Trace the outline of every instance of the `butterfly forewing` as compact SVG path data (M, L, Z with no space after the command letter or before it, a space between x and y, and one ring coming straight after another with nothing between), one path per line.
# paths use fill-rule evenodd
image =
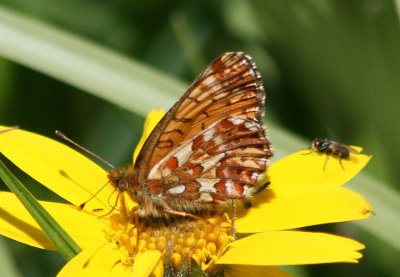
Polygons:
M264 104L265 94L259 73L251 58L243 53L225 53L219 57L204 70L178 102L174 105L156 127L142 149L135 167L139 175L139 182L145 184L143 188L153 195L166 199L185 201L193 201L215 204L228 199L242 198L248 196L251 188L255 186L261 175L266 170L267 161L271 154L268 140L261 122L261 118L264 112Z

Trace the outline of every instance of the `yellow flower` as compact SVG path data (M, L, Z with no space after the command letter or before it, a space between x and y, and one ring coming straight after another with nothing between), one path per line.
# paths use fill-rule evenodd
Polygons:
M135 217L132 211L135 204L130 198L114 193L111 185L104 188L81 210L77 207L97 192L108 180L106 171L84 156L63 144L45 137L22 130L15 130L1 133L6 127L0 125L0 152L29 175L62 197L71 204L46 202L41 203L83 250L62 268L58 276L133 276L162 276L168 265L176 268L183 267L190 257L197 262L202 269L212 273L223 269L225 276L290 276L276 266L343 262L356 263L362 256L359 252L365 246L351 239L325 233L288 230L313 225L363 219L368 218L372 210L368 202L358 194L341 186L353 177L366 165L371 157L361 154L351 154L350 159L342 160L344 170L337 159L331 158L324 171L325 154L315 153L304 155L307 151L300 151L272 164L267 173L271 185L253 199L246 201L240 206L234 219L228 212L206 217L213 225L197 220L180 219L173 222L150 225L135 224ZM35 247L55 250L54 246L20 202L11 192L0 192L2 207L0 211L0 234ZM164 112L152 111L147 120L139 149ZM110 203L120 203L108 216L100 216L111 210ZM231 225L234 220L235 232L231 233L229 229L220 227ZM135 150L134 159L138 156Z

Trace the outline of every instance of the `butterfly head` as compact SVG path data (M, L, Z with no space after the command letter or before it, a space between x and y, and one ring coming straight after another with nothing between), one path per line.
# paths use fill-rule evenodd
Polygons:
M137 178L135 172L132 167L127 167L129 168L121 169L113 169L109 171L108 172L108 177L113 186L119 191L123 192L126 191L137 191L141 189L141 185L137 182Z

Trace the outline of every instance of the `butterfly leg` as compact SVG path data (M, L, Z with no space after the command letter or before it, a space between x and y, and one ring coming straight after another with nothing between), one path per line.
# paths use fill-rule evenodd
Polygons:
M235 223L237 216L237 206L235 200L235 199L230 200L232 201L232 213L231 222L232 220L231 227L231 234L236 240L237 236L235 229L236 228Z
M133 223L135 227L136 225L136 245L137 245L134 251L133 256L134 258L138 252L139 248L138 249L140 235L141 227L140 225L139 227L140 222L139 221L139 213L140 207L136 206L138 207L133 208L136 210L133 213Z
M231 227L220 226L212 223L205 219L195 215L185 212L170 210L165 210L165 212L170 214L172 215L176 215L185 217L189 217L203 222L207 224L211 225L217 228L229 228Z

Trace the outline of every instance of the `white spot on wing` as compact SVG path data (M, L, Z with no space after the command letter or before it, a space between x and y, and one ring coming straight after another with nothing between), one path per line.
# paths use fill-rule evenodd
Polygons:
M252 131L256 131L260 129L254 122L246 122L245 125L246 128Z
M173 187L168 190L167 193L172 194L180 194L184 192L185 190L185 186L183 185L180 185Z
M161 173L159 169L160 165L160 163L157 164L157 165L152 168L148 176L149 179L161 179Z
M244 185L243 188L243 195L246 196L247 195L249 191L249 187L246 185Z
M207 172L210 168L216 165L225 155L225 153L220 153L220 154L213 156L202 163L201 164L203 168L203 172Z
M260 174L260 173L256 171L252 173L251 179L256 179L257 181L257 179Z
M196 201L208 202L212 202L213 200L213 199L210 193L201 193L199 199Z
M246 148L240 149L240 154L244 156L246 154L252 155L256 155L261 154L259 155L264 155L264 151L261 149L252 147L248 147Z
M261 167L260 166L257 162L256 160L252 159L247 159L243 162L240 162L240 165L244 167L257 168Z
M229 180L225 183L225 187L228 195L231 194L233 194L237 191L233 191L233 189L234 183L230 180Z
M228 118L229 121L235 125L239 125L243 123L244 121L244 119L234 117L232 118Z
M217 79L213 76L208 76L207 78L203 80L202 84L209 86L214 84L216 80Z
M167 176L171 174L171 170L168 168L163 168L162 170L162 174L163 176Z
M175 153L174 157L176 157L178 161L178 165L179 167L186 163L192 153L193 153L192 148L192 142L186 145L178 151Z
M258 176L256 184L257 183L258 183L262 180L264 179L265 175L266 174L262 173Z
M200 178L199 178L197 179L196 179L200 184L201 186L199 191L202 192L216 192L216 190L214 186L219 180L219 179Z
M215 132L215 129L211 129L207 131L203 134L203 140L206 142L210 141L213 137Z

